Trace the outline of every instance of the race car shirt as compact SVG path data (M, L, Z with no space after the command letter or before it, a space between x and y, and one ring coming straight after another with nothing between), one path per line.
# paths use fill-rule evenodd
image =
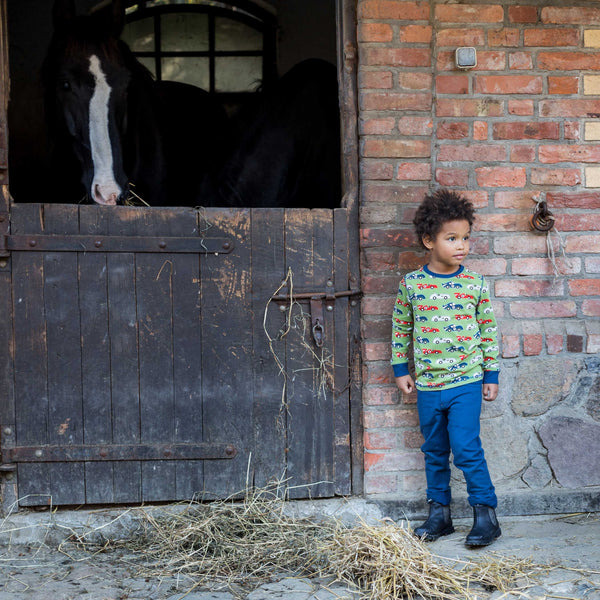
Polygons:
M487 383L498 383L499 364L498 359L497 324L490 301L489 291L484 277L461 266L455 273L448 275L435 274L425 266L418 270L410 273L401 280L393 314L391 363L396 377L408 374L409 350L412 342L417 388L421 390L444 387L448 388L482 380Z

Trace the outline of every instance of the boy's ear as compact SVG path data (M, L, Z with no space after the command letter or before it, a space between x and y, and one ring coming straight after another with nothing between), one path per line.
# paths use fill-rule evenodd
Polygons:
M430 251L433 245L433 241L432 238L428 235L423 235L422 238L422 242L425 247Z

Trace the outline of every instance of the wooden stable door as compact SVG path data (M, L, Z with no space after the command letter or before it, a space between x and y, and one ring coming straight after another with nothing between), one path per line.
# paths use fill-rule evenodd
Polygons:
M358 393L358 306L351 275L358 261L351 256L347 210L261 209L171 209L27 204L13 204L10 210L10 235L4 235L1 307L5 319L0 344L11 349L3 368L2 468L17 475L19 505L64 505L176 500L195 496L222 497L242 491L248 485L264 486L275 480L284 481L292 497L321 497L352 492L353 395Z

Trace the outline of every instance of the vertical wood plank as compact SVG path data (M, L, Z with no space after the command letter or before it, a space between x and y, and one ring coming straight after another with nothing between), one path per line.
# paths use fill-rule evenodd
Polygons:
M335 357L333 394L334 410L333 422L334 434L334 471L335 491L336 495L349 495L351 490L350 414L349 397L349 389L353 366L349 350L350 344L348 337L349 317L348 311L349 303L358 300L340 297L335 302ZM333 250L334 264L334 278L336 291L343 291L349 289L348 256L348 221L346 209L335 209L333 213L334 223L334 246Z
M82 400L84 420L84 439L86 444L112 444L111 367L109 319L108 308L108 268L106 253L88 252L79 254L80 317L81 323L82 366ZM115 501L113 482L113 463L89 461L85 465L86 502L90 504L111 503ZM80 233L87 235L105 235L108 230L108 211L104 206L80 206Z
M269 303L269 299L285 278L284 251L284 209L253 209L251 229L252 247L252 287L253 343L254 447L252 464L253 484L260 489L285 477L286 461L285 457L287 413L283 393L285 381L275 358L274 351L285 369L285 342L279 339L279 335L285 328L285 317L276 303ZM271 345L267 335L272 338ZM286 293L286 287L280 293Z
M15 374L15 415L16 419L15 440L17 445L39 445L48 443L48 407L46 329L44 309L44 254L31 252L13 252L11 256L12 269L14 322L15 338L14 356ZM18 469L19 491L19 505L24 506L47 504L51 503L51 489L49 471L43 464L19 464ZM11 216L12 233L41 233L43 229L43 205L14 205Z
M48 379L48 444L64 446L84 443L83 426L81 376L81 338L79 309L78 256L76 252L51 252L44 254L44 301L46 320ZM53 505L80 504L85 502L84 464L68 462L47 465L50 476ZM63 235L79 233L79 222L78 207L70 205L49 205L45 207L45 233Z
M135 255L131 253L110 253L107 257L111 380L112 440L114 444L140 444L140 404L138 350L138 336L135 271ZM113 464L113 496L115 502L138 502L142 500L141 479L141 465L139 461L120 461ZM140 209L125 207L111 208L108 217L109 233L117 235L136 235L136 224Z
M251 452L253 415L252 364L251 266L250 211L246 209L206 209L205 214L210 236L224 236L233 238L234 248L230 254L204 256L202 264L202 333L203 411L204 441L233 443L239 451L235 459L206 461L204 469L206 494L222 496L243 490L246 484L246 471Z

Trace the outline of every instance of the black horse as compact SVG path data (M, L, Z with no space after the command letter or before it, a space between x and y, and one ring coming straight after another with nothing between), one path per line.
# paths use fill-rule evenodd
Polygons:
M55 0L53 11L54 33L43 69L47 98L47 112L61 167L54 170L60 174L77 172L91 200L100 204L113 205L124 201L131 190L150 205L328 207L338 206L341 197L339 112L336 68L331 64L315 59L302 62L269 87L256 94L248 106L233 123L209 94L194 86L171 82L157 82L119 37L124 24L124 0L114 0L109 8L92 16L76 17L73 0Z
M79 172L80 179L90 199L99 204L112 205L124 202L131 190L150 205L193 205L197 203L204 176L218 167L221 162L228 125L224 110L204 91L194 86L173 82L157 82L119 37L124 24L124 7L121 0L114 0L110 8L92 16L75 16L74 0L56 0L53 9L54 32L43 67L43 76L46 92L46 111L59 163L58 173Z

